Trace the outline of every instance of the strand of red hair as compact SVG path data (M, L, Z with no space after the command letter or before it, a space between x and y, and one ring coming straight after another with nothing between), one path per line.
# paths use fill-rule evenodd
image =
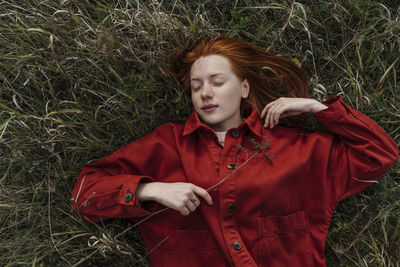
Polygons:
M190 70L192 65L198 58L210 55L220 55L225 57L230 61L232 70L241 80L247 79L250 85L250 92L248 98L242 101L241 110L243 117L253 108L260 114L266 104L281 97L309 97L308 79L304 71L291 60L273 53L270 51L242 40L219 35L214 37L204 37L200 39L190 48L179 49L170 55L169 60L169 69L168 73L174 77L184 89L190 92ZM295 127L308 128L312 124L306 114L302 114L297 116L287 117L282 119L280 124L290 127Z

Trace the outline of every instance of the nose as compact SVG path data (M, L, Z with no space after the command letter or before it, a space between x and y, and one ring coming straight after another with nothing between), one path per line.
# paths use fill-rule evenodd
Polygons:
M201 89L201 96L203 99L210 98L214 95L213 94L211 86L208 85L208 83L204 83Z

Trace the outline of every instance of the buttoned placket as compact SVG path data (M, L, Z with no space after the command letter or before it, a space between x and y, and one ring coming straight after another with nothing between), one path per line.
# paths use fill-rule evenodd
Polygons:
M249 252L245 246L237 228L236 213L237 206L235 201L236 189L236 173L230 174L237 169L236 155L239 153L238 146L242 141L239 130L235 129L232 129L227 132L225 139L225 144L222 150L219 168L219 180L223 179L227 176L232 175L219 186L219 207L220 221L225 243L232 258L235 266L251 266L255 264Z

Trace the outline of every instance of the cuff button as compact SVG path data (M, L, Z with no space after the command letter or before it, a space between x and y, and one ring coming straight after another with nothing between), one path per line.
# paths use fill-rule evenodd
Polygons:
M125 194L124 198L125 202L130 202L131 201L133 197L131 193L126 193L128 194Z
M231 132L231 136L235 138L238 138L239 136L239 131L235 129L236 130L232 130Z

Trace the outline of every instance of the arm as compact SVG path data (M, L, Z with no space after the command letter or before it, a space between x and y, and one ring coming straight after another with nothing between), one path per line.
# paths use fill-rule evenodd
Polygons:
M172 137L171 130L166 127L160 127L148 135L127 145L108 156L94 163L90 163L83 167L81 172L72 192L72 208L76 210L88 221L95 222L108 218L135 217L147 216L156 210L158 205L155 201L148 201L144 202L140 205L136 196L136 192L138 185L142 182L152 182L158 180L161 175L166 175L178 176L181 174L173 171L179 169L179 162Z
M397 145L389 135L375 122L364 114L352 108L344 102L342 96L335 96L330 98L322 103L310 98L290 98L282 97L267 104L262 112L261 117L266 117L265 122L265 127L269 126L272 128L277 124L280 118L287 116L295 115L305 112L312 112L317 119L333 134L333 141L331 147L325 148L320 148L321 153L325 153L329 154L327 170L327 176L331 184L330 189L334 199L333 203L336 203L344 198L361 190L380 178L395 164L399 157L399 151Z
M72 208L78 211L85 220L92 222L97 222L108 218L137 217L147 216L157 210L160 204L179 211L183 215L187 215L195 210L200 204L199 196L205 199L208 204L212 204L211 197L207 191L190 183L181 182L171 183L162 183L160 178L171 177L182 177L180 162L174 142L172 131L166 127L159 127L152 133L130 144L108 156L94 163L84 166L74 187L72 194Z
M344 102L342 96L334 96L322 103L329 107L313 114L334 136L333 144L330 150L328 171L327 175L332 178L332 191L336 203L341 200L363 189L368 186L373 182L379 179L395 164L399 157L399 150L396 144L390 136L374 121L364 114L352 108Z
M88 221L93 222L97 222L108 218L125 217L136 217L149 215L156 210L156 203L152 202L147 202L140 204L135 193L140 182L152 182L154 178L138 175L124 173L120 165L120 159L113 154L95 163L89 164L83 167L81 172L72 192L72 208L79 212L82 217Z

